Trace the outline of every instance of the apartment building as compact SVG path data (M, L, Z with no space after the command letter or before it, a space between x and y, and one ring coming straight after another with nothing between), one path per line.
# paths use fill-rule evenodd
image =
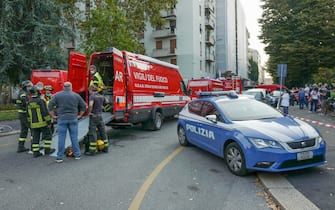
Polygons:
M247 78L247 66L248 58L247 49L248 45L247 38L247 32L244 13L239 0L179 0L176 6L170 10L161 13L166 20L166 25L153 28L148 23L144 36L144 43L147 55L178 65L181 73L186 80L193 78L199 78L203 77L216 78L226 71L230 71L244 78Z
M214 78L218 75L215 66L215 35L216 25L215 8L216 0L179 0L176 6L170 10L162 12L162 17L165 17L166 21L166 25L153 28L149 25L147 27L144 36L144 43L147 55L178 65L185 80L193 78L207 77Z

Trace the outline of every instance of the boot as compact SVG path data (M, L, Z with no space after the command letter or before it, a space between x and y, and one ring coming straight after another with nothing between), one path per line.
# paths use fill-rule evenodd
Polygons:
M108 147L104 147L104 149L102 150L104 153L108 153L109 150Z
M33 157L36 158L43 155L42 153L38 152L33 152Z
M18 146L17 153L25 152L29 150L29 149L24 147L24 143L26 142L22 141L19 141Z
M85 155L89 156L93 156L97 153L96 152L92 150L88 150L90 151L85 152Z
M53 148L45 148L45 155L49 155L55 152L56 150Z

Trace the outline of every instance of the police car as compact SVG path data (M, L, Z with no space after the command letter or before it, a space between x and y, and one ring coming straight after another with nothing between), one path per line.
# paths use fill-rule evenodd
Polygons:
M325 163L326 142L315 128L308 124L302 121L289 116L285 116L277 110L266 104L247 96L233 94L230 92L220 91L222 92L201 92L199 98L191 101L182 109L179 115L177 130L179 142L183 147L191 144L223 158L230 171L236 175L242 176L247 174L251 171L258 171L279 172L300 169L317 166Z

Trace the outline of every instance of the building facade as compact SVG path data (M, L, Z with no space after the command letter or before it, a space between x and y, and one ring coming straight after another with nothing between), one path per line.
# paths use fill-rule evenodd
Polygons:
M165 26L159 26L153 29L148 23L144 36L144 43L147 55L165 61L172 63L177 64L184 79L186 80L194 78L208 77L213 78L217 75L215 64L215 43L216 19L215 14L216 0L179 0L175 8L170 9L172 10L162 12L162 16L167 20Z
M178 65L185 80L204 77L213 78L218 77L228 70L235 74L244 78L248 78L247 71L248 73L248 39L244 12L239 0L179 0L176 6L169 11L162 12L162 16L167 20L166 25L153 28L148 23L144 36L144 44L147 55Z

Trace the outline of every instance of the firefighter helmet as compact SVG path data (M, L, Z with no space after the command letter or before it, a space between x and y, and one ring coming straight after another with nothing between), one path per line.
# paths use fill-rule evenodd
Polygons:
M26 87L31 86L33 86L32 82L30 80L27 80L23 81L21 85L23 89L26 89Z
M68 157L74 157L74 153L72 147L70 146L66 148L65 151L65 155Z
M53 91L54 90L52 86L50 85L45 85L44 88L45 91Z
M33 98L34 97L39 97L40 95L40 91L38 87L34 86L32 86L30 90L29 90Z
M104 144L103 140L99 139L98 139L96 143L98 151L102 151L104 148Z

